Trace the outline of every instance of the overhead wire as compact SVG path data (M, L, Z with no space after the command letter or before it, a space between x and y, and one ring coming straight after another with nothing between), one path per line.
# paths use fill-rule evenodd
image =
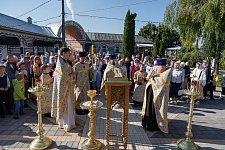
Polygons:
M156 1L158 0L147 0L145 1L134 3L122 5L119 5L105 8L95 9L84 11L79 12L75 13L65 13L68 14L73 15L73 14L78 16L85 17L96 18L103 19L116 20L120 21L124 21L124 19L112 17L99 16L89 15L79 14L82 13L91 12L96 11L112 9L117 8L129 6L142 4L151 2ZM37 9L50 2L52 0L49 0L36 7L16 17L18 18L23 16ZM164 22L149 21L141 20L134 20L137 22L143 22L148 23L148 22L156 24L166 23ZM44 20L32 22L35 23L47 21L54 18L60 17L61 15L60 16L52 17ZM22 24L13 26L9 26L12 27L21 26L26 24L28 23L26 23Z
M105 10L117 8L129 6L143 4L143 3L147 3L155 1L159 1L157 0L147 0L145 1L134 3L129 4L121 5L114 6L105 8L94 9L85 11L77 12L75 13L83 13L97 11L101 10Z
M18 16L15 18L19 18L37 9L50 2L52 0L49 0L36 7Z
M112 17L99 16L89 15L74 13L73 13L75 15L83 17L97 18L102 19L116 20L120 21L124 21L125 19L118 18ZM134 20L137 22L149 23L148 22L155 24L159 24L164 23L166 22L159 22L153 21L139 20ZM73 14L72 13L65 13L68 14L72 15Z

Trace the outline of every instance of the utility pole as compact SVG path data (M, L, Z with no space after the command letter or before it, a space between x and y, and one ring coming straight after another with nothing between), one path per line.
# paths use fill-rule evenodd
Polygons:
M65 34L65 17L64 4L64 0L62 0L62 47L66 47Z

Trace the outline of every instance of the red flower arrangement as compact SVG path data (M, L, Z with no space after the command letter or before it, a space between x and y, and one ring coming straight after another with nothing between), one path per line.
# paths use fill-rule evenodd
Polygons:
M37 83L40 83L41 81L40 77L39 79L38 77L36 80Z
M197 86L197 81L192 81L192 85L195 86Z

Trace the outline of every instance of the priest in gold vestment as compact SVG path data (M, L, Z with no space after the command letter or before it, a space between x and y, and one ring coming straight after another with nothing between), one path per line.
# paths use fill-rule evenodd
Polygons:
M52 100L52 109L51 113L52 117L56 117L56 123L59 124L60 128L62 128L66 131L70 131L71 129L75 128L75 115L74 111L75 107L74 90L74 86L73 82L74 80L72 64L69 60L69 58L71 54L71 52L69 48L62 48L60 51L60 55L58 58L55 70L53 75L54 77L53 87Z
M101 94L104 98L105 92L105 80L106 82L108 78L120 77L124 77L123 71L119 64L116 61L116 55L114 54L110 54L109 56L110 62L108 63L103 75L101 86Z
M142 110L142 126L146 128L147 128L147 130L153 131L160 130L165 133L168 133L168 122L167 118L168 104L170 87L171 75L171 69L166 70L166 59L164 58L157 58L156 63L156 72L152 69L149 73L147 77L148 82L146 86L146 88L143 105Z
M80 105L82 102L89 101L90 99L87 95L87 91L90 90L90 81L91 81L93 77L93 73L92 68L89 67L89 64L84 62L86 56L86 52L79 52L79 62L78 62L74 65L75 75L75 88L74 86L75 91L76 109L76 113L79 115L84 115L88 113L88 111L86 110L81 110Z

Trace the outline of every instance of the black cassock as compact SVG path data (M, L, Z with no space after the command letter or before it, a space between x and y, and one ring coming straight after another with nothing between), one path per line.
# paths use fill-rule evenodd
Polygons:
M147 89L146 92L147 92L146 97L147 95L146 102L145 115L143 116L142 121L142 126L146 128L151 131L155 131L159 130L158 124L157 123L155 111L153 99L153 94L152 85L150 84Z

